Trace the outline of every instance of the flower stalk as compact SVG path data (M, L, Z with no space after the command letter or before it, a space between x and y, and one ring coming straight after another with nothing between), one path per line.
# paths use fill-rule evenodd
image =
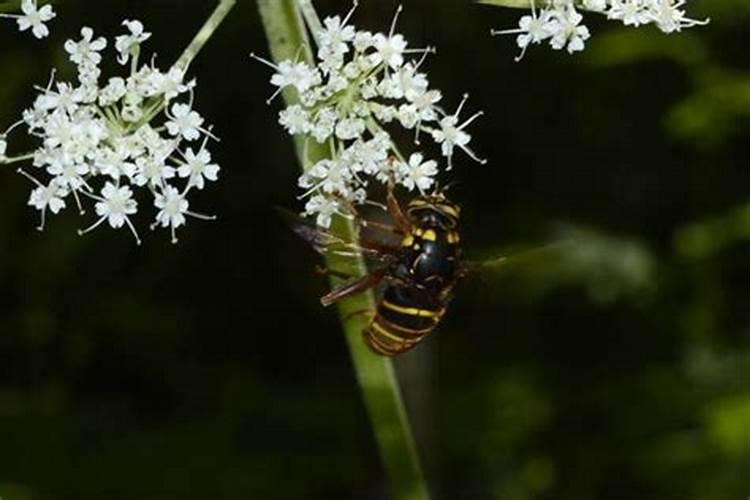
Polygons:
M236 3L236 0L219 0L219 3L212 14L207 20L203 26L193 39L175 64L175 66L185 72L193 60L221 24Z
M338 303L338 311L349 348L356 375L373 428L379 450L391 483L393 498L401 500L422 500L430 498L421 468L416 448L393 365L390 359L374 355L362 340L362 332L370 318L361 311L373 311L375 304L373 293L364 293ZM312 65L314 60L303 18L311 20L318 19L310 0L257 0L273 61L296 60L298 56ZM318 162L331 156L328 145L306 140L300 135L294 137L298 159L305 173ZM354 257L330 255L326 258L328 267L355 276L360 276L367 272L362 256ZM351 221L342 217L335 217L333 223L333 231L356 238L356 229ZM285 88L282 94L287 105L298 104L298 94L293 88ZM332 278L332 284L336 286L342 282L336 278Z

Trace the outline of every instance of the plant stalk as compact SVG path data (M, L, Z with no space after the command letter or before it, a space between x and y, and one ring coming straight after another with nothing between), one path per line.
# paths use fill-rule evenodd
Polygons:
M215 32L236 3L236 0L219 0L218 5L175 64L175 66L186 72L192 61Z
M340 302L337 307L358 381L371 422L380 454L391 484L392 498L399 500L425 500L429 498L427 486L421 468L414 440L393 365L390 359L373 354L363 341L362 332L367 325L371 316L361 312L374 310L375 300L372 293L365 293ZM257 0L273 60L277 62L289 59L293 60L300 54L309 64L314 64L313 52L303 18L310 20L318 19L310 0ZM326 146L313 141L305 142L299 135L295 140L298 159L303 170L311 168L316 162L329 156L330 152ZM355 276L363 276L368 271L361 256L355 258L330 255L326 259L327 267ZM334 219L333 231L356 240L357 232L353 222L339 217ZM295 90L287 88L283 94L286 104L290 105L299 102ZM332 278L333 287L342 283L339 279Z

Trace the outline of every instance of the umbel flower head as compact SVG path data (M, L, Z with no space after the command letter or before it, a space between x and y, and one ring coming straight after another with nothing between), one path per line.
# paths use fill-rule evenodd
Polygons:
M317 163L299 178L299 184L307 201L304 215L316 216L318 225L329 227L333 214L352 216L356 206L365 202L370 196L371 183L389 183L425 193L433 188L441 169L424 151L414 151L407 155L395 143L392 133L398 129L412 131L415 146L421 146L420 137L428 136L444 158L447 171L452 167L454 155L459 149L477 162L484 163L469 147L471 136L466 129L482 112L465 119L461 117L467 95L451 113L442 108L443 94L431 87L428 76L422 69L426 57L435 51L431 48L410 48L404 36L395 32L400 6L387 33L370 33L349 24L357 5L353 7L343 19L338 16L325 18L320 27L310 26L317 48L315 66L299 60L287 60L277 64L255 57L275 70L270 83L278 89L269 102L287 87L296 90L300 102L280 111L279 122L290 134L303 136L306 143L326 144L331 156Z
M37 0L22 0L21 5L21 14L0 14L0 17L10 18L16 20L20 31L25 31L30 29L35 37L39 39L49 36L49 31L45 23L53 19L56 15L51 5L45 5L40 8L37 3Z
M56 81L54 71L47 87L37 89L39 93L32 107L23 113L23 118L0 136L0 164L5 160L5 137L12 129L25 125L30 135L41 143L33 153L33 169L19 171L34 183L28 204L41 212L40 230L44 228L47 211L56 214L73 202L84 215L84 202L93 203L96 219L88 228L78 231L81 235L105 224L116 229L128 227L139 244L140 238L131 217L150 205L154 220L152 229L158 226L170 229L173 243L177 241L175 230L186 223L186 215L207 220L213 218L190 212L187 196L194 190L202 190L210 182L217 180L219 166L213 163L207 144L212 135L204 120L193 108L194 81L184 81L183 69L174 67L164 72L156 68L153 57L149 64L139 65L140 45L151 36L139 21L127 20L122 23L128 32L116 38L114 44L118 62L128 68L128 74L102 79L99 65L109 44L105 38L95 36L91 28L83 27L80 40L68 40L63 47L77 68L77 83Z
M531 14L522 16L518 28L492 31L492 35L516 34L516 43L522 51L515 61L521 60L530 45L547 41L554 50L566 50L571 54L583 50L586 42L590 37L589 29L581 23L584 17L579 11L588 11L605 15L608 19L621 22L625 25L637 27L649 24L655 25L663 32L668 34L681 31L682 29L707 24L708 20L702 21L688 18L684 7L688 0L531 0ZM494 3L489 0L485 3Z

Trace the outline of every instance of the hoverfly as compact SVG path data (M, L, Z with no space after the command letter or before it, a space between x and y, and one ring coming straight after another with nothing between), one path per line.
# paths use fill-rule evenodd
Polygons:
M320 299L323 306L329 306L341 300L366 291L383 283L385 287L372 317L363 333L365 342L375 353L385 356L394 356L410 350L436 329L445 313L455 285L468 272L470 265L461 262L460 236L458 231L461 207L446 197L444 191L414 197L403 210L390 188L386 207L394 225L385 225L356 218L362 228L372 227L395 234L401 242L386 243L362 240L355 244L321 229L304 219L296 217L291 223L293 230L324 256L330 251L343 253L341 249L358 250L377 259L380 263L366 276L350 279ZM499 259L494 263L500 263L505 259ZM330 274L339 274L331 269Z

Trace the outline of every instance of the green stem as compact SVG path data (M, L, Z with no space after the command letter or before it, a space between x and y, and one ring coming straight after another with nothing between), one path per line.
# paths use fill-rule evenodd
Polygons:
M318 43L318 34L323 31L323 26L311 0L297 0L298 7L305 21L310 28L310 31L316 43Z
M362 340L362 332L370 320L361 312L374 310L375 301L372 293L364 293L339 303L338 311L365 404L372 424L377 444L391 483L393 498L400 500L424 500L429 498L427 487L420 465L416 448L391 359L374 355ZM294 59L302 47L302 55L308 63L315 64L302 16L304 7L313 8L308 0L257 0L272 56L275 61ZM303 137L297 136L295 140L298 159L304 171L329 154L327 146L310 141L306 145ZM326 258L328 267L358 276L364 275L367 271L363 259L330 255ZM353 223L343 218L336 218L333 231L356 239L357 233ZM283 94L287 106L296 103L299 98L294 90L287 88ZM304 14L308 19L314 14L314 10L309 10ZM340 284L339 280L333 279L332 285Z
M214 33L235 4L237 0L219 0L219 3L212 14L188 46L175 64L175 66L186 72L192 61Z

